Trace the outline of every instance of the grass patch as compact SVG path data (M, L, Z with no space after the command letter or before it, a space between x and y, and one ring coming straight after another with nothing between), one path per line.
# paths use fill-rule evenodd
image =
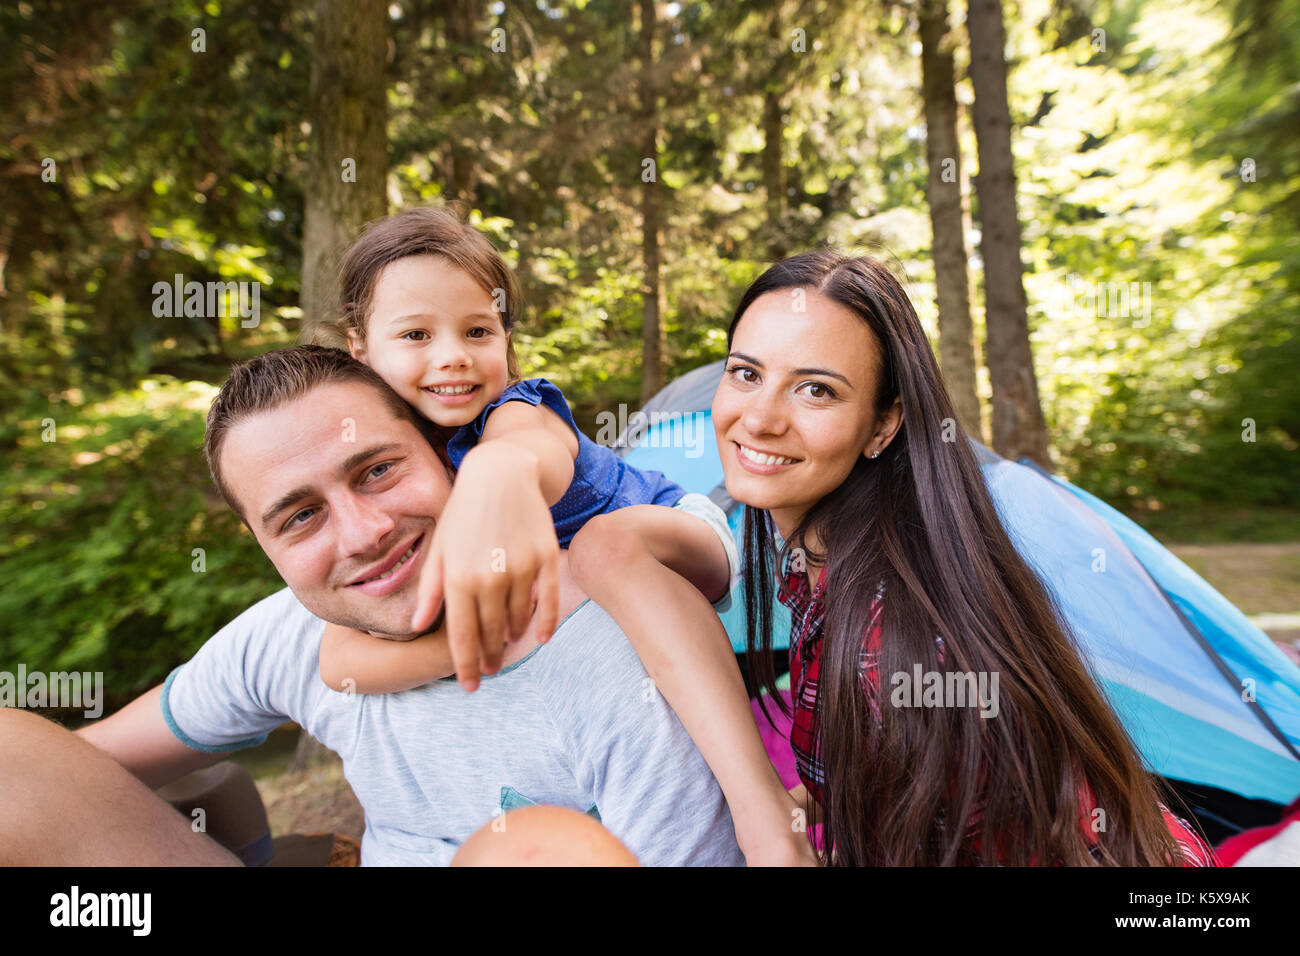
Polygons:
M1244 507L1204 504L1163 509L1158 511L1136 510L1127 512L1129 516L1164 544L1269 543L1300 541L1300 509L1271 506Z

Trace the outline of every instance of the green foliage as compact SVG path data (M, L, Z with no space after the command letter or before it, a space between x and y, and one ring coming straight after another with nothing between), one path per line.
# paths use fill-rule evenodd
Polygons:
M1251 506L1247 507L1198 502L1195 507L1145 510L1138 516L1144 528L1160 540L1182 544L1267 543L1300 541L1300 509L1289 507ZM1279 606L1275 605L1258 610L1272 610ZM1294 578L1300 580L1299 573ZM1204 575L1200 569L1193 568Z
M1174 509L1197 513L1204 503L1294 507L1299 474L1300 340L1295 335L1300 298L1296 238L1300 217L1286 213L1300 186L1295 146L1300 113L1286 126L1274 113L1295 109L1279 64L1248 66L1233 51L1259 32L1260 23L1233 28L1223 6L1146 2L1092 7L1095 21L1041 37L1024 27L1016 35L1021 64L1012 75L1013 108L1026 122L1018 144L1025 227L1025 259L1039 384L1057 459L1071 479L1142 519ZM1243 156L1268 159L1267 175L1247 183L1239 173ZM1278 22L1300 23L1300 3L1270 7ZM1105 30L1104 52L1092 33ZM1125 310L1122 293L1137 292Z
M0 7L0 168L6 188L0 211L0 483L0 666L103 669L118 700L156 681L245 606L280 586L260 550L212 491L199 453L205 404L231 360L294 341L297 331L313 5L303 0L126 0L109 4L25 1ZM928 329L935 328L919 67L909 6L779 0L659 4L657 182L644 183L634 8L627 0L568 0L500 5L401 0L390 7L389 192L397 205L458 200L518 269L527 302L516 342L525 373L556 380L589 430L598 411L638 402L641 367L643 189L661 189L664 352L669 378L722 355L733 304L770 257L831 242L894 260ZM1294 82L1300 0L1030 0L1008 8L1009 85L1036 369L1057 463L1068 476L1167 535L1258 539L1294 533L1300 433L1300 95ZM187 279L261 282L262 325L154 316L152 286L179 273ZM1115 315L1071 298L1072 288L1131 288L1143 289L1138 314ZM975 173L975 145L967 124L961 128L964 165ZM776 184L768 143L776 105ZM192 572L193 548L204 548L207 571ZM44 419L55 419L56 442L41 441ZM206 30L207 52L193 50L193 30ZM498 27L508 43L500 53L487 46ZM44 159L57 162L55 181L42 180ZM957 29L959 74L968 57Z
M57 401L31 404L0 428L0 445L7 465L0 473L0 569L0 670L12 670L21 662L30 669L104 671L107 696L119 702L160 681L235 614L283 585L255 541L215 493L200 454L204 416L215 390L207 384L158 378L99 402L85 402L75 390L56 397Z
M302 29L311 12L293 0L228 0L224 5L128 0L112 4L21 2L0 7L0 84L8 107L0 117L0 168L6 172L6 201L0 209L0 398L28 397L33 387L109 389L135 380L177 354L227 354L233 332L212 319L155 317L152 286L181 272L189 280L259 280L264 325L279 324L297 304L302 208L300 177L307 141L299 107L308 81L309 49Z

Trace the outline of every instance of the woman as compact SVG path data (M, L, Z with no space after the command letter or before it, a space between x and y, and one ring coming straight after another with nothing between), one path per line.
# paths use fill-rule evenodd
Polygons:
M746 508L746 599L751 659L769 662L761 681L773 693L770 606L777 567L782 572L778 597L791 608L792 747L814 818L822 823L823 862L841 865L949 865L962 863L1151 865L1213 862L1209 848L1161 805L1151 777L1084 665L1047 591L1012 546L997 516L968 443L950 427L956 418L923 330L902 288L881 264L824 250L793 257L769 268L743 295L729 329L729 360L712 409L728 492ZM925 673L961 672L996 694L991 707L912 701L888 692L911 678L918 663Z

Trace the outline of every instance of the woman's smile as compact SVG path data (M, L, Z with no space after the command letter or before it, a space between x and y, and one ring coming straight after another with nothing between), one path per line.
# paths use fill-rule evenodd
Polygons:
M756 474L774 474L799 462L800 458L783 456L772 452L768 452L737 442L732 442L738 453L738 459L742 467Z

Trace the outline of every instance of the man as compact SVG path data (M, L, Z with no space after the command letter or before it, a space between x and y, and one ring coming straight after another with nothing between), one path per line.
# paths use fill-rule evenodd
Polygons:
M0 713L0 777L22 782L0 798L0 863L233 862L147 790L260 741L287 718L295 721L343 758L345 774L366 812L362 865L446 864L476 830L483 860L503 858L491 844L504 811L539 803L595 817L644 864L741 864L727 807L712 774L611 619L577 590L560 562L560 627L543 647L531 632L507 649L501 670L468 694L452 678L394 695L356 695L333 692L319 679L319 647L325 620L401 637L409 628L421 562L451 488L451 476L408 407L373 371L339 351L306 346L270 353L235 368L209 414L207 447L215 481L290 586L241 614L155 689L76 737L24 712ZM568 827L565 815L532 810L523 816L542 847L547 827ZM617 858L616 843L592 840L591 819L574 828L597 858Z

